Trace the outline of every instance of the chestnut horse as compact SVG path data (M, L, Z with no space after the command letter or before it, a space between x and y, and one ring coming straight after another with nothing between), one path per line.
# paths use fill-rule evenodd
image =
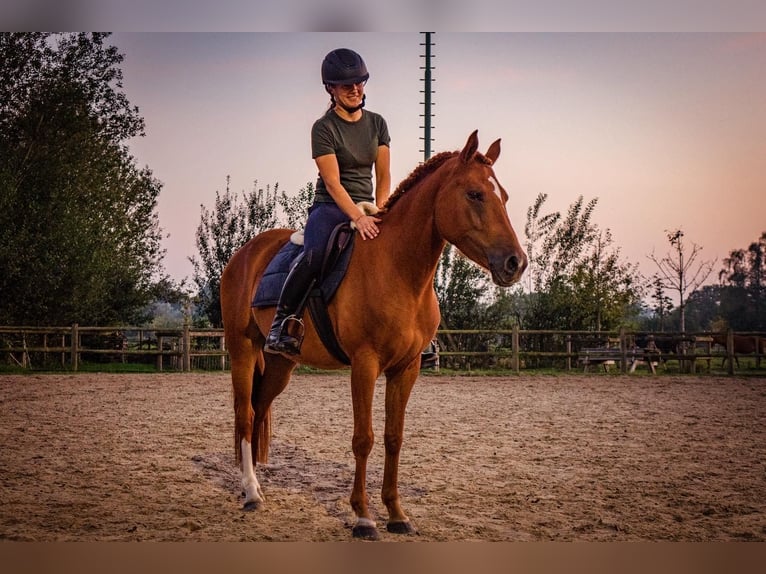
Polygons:
M500 139L493 143L485 154L479 153L477 131L472 132L461 152L442 152L414 170L397 188L381 211L380 235L372 240L356 241L346 275L328 309L338 341L351 363L351 393L354 422L352 448L357 466L350 502L357 519L352 531L354 537L374 539L379 535L369 510L366 489L366 465L373 444L372 403L376 380L382 372L386 378L384 443L385 455L382 500L388 511L387 531L407 534L415 531L400 504L397 481L406 403L419 373L421 352L434 337L441 318L433 285L436 269L447 241L488 271L496 285L508 286L518 282L528 262L512 227L505 206L509 196L496 179L492 166L500 154ZM221 277L221 303L226 342L231 360L235 418L235 447L241 467L246 510L256 508L264 501L253 463L267 461L272 402L285 388L297 362L327 370L346 367L326 349L316 333L309 313L305 317L305 336L300 355L292 357L262 352L262 348L274 315L274 308L251 308L252 297L269 262L289 238L293 230L268 230L252 239L233 255Z
M766 338L759 337L733 334L732 339L733 346L732 351L737 367L739 367L738 355L743 354L756 354L756 365L760 367L761 355L766 355ZM728 336L725 332L720 334L714 333L712 337L713 342L726 348L728 353ZM728 356L724 356L721 367L725 366Z

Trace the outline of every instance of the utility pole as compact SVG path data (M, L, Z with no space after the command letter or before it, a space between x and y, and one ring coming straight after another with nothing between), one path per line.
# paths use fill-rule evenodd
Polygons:
M424 76L422 80L424 83L424 89L420 92L424 94L424 101L420 103L424 104L424 113L421 115L424 119L423 131L424 135L420 138L425 142L422 151L424 154L424 162L428 160L431 156L431 144L433 140L431 135L433 115L431 109L433 104L432 99L433 90L432 89L432 68L431 60L433 56L432 49L431 32L422 32L425 36L425 41L419 45L425 46L425 53L420 56L425 58L425 65L420 68L424 70Z
M422 127L424 135L420 138L424 143L423 150L423 164L430 159L432 151L431 146L433 139L431 135L433 114L431 109L433 104L432 99L433 90L432 89L432 72L433 68L431 61L433 56L432 51L433 44L431 40L432 32L422 32L425 36L425 42L419 44L425 47L425 53L420 56L425 59L424 65L420 69L424 70L424 76L421 80L425 83L421 91L424 95L424 101L420 103L424 104L424 113L420 116L424 118L424 123ZM451 348L457 348L451 334L445 334ZM440 319L440 329L444 330L448 328L442 315ZM440 349L437 337L432 342L437 353ZM442 261L447 253L446 250L442 255Z

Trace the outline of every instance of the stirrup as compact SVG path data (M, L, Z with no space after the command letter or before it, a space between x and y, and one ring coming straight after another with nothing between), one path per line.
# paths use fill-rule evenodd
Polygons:
M305 326L303 320L298 316L291 314L284 318L279 327L276 337L272 337L273 329L269 334L263 349L267 352L276 353L283 353L291 355L299 355L305 332Z

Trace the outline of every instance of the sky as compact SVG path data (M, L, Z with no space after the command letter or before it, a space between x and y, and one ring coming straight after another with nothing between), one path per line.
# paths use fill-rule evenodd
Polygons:
M647 277L658 270L648 256L668 254L667 230L683 229L686 241L701 246L700 259L718 261L708 282L714 281L725 257L734 249L746 248L766 230L766 33L438 33L433 34L433 152L461 149L470 133L477 128L482 152L498 137L503 147L494 171L509 194L508 213L522 241L527 210L540 193L548 194L545 211L565 211L580 196L599 199L593 220L603 229L609 228L625 262L635 263ZM201 206L213 208L216 191L224 192L228 175L232 192L240 193L268 185L293 194L317 177L310 151L310 126L326 109L329 100L321 84L320 65L326 53L341 46L359 51L368 66L367 108L385 116L391 136L393 188L423 160L423 33L252 33L120 32L110 38L123 55L124 92L146 121L146 136L129 142L139 167L148 166L163 185L158 204L159 222L165 234L165 270L174 280L190 279Z

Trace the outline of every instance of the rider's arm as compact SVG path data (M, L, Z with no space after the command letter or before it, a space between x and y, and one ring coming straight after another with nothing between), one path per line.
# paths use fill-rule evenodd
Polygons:
M390 167L390 150L388 145L380 145L378 148L377 158L374 165L375 171L376 186L375 191L375 200L378 207L381 208L385 205L390 193L391 180Z
M327 154L314 158L322 179L328 192L341 210L353 221L357 223L357 228L363 239L372 238L377 235L377 227L375 224L380 219L369 216L365 216L360 207L356 205L342 184L340 178L340 172L336 156L333 154ZM371 218L365 221L365 226L359 220L363 217Z

